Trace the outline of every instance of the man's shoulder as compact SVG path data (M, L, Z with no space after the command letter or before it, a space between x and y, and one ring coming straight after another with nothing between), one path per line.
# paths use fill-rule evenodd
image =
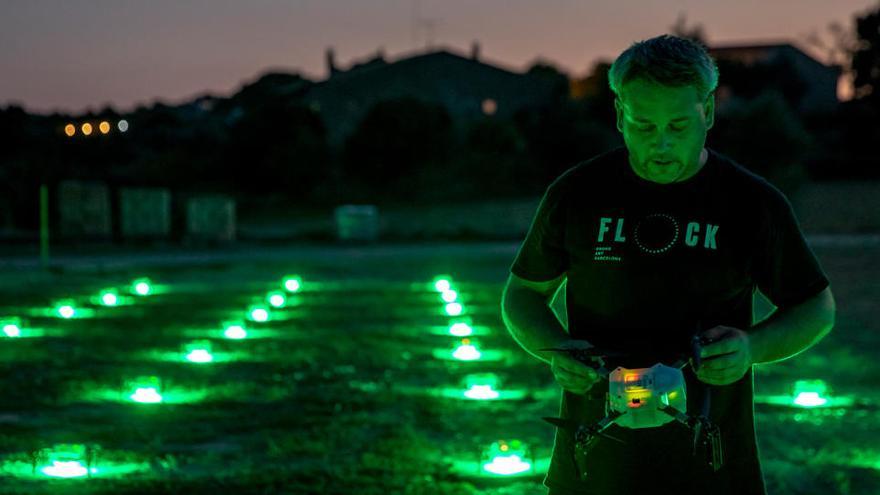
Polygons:
M719 170L719 181L727 191L740 191L755 199L774 202L787 200L783 192L763 176L754 172L734 159L713 149Z

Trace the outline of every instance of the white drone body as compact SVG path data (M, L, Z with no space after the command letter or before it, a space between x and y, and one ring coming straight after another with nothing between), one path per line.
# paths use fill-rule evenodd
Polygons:
M686 384L682 370L659 363L649 368L630 369L618 367L609 374L609 392L606 407L606 415L613 410L615 418L614 423L620 426L635 429L661 426L675 420L676 417L661 409L672 407L683 414L687 414Z

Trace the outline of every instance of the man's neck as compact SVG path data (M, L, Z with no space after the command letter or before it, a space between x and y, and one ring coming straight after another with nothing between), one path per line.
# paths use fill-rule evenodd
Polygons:
M696 165L691 172L680 178L676 182L687 180L697 174L702 168L708 160L708 150L704 147L701 151L700 156Z

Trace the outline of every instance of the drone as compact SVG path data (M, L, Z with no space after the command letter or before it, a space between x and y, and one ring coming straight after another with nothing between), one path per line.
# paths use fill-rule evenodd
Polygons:
M633 429L658 427L676 420L688 427L694 434L692 455L697 455L697 448L701 446L706 449L707 464L715 471L719 470L723 463L720 432L719 427L709 420L710 393L705 394L700 414L694 415L687 414L686 384L682 369L689 362L685 357L670 365L658 363L648 368L629 369L619 366L612 370L606 368L606 359L621 357L623 353L591 347L578 349L548 348L542 350L562 352L594 369L599 376L608 380L609 389L606 394L605 417L590 426L571 419L546 417L542 419L560 428L574 433L575 445L574 459L581 479L587 476L586 455L602 438L625 444L625 442L604 432L612 424ZM715 342L695 334L691 340L693 366L696 370L700 365L700 347Z

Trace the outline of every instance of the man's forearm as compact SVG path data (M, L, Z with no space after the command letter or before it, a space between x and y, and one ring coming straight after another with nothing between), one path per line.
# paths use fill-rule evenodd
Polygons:
M511 290L507 288L502 298L502 318L508 330L516 342L528 352L541 360L549 363L552 357L550 352L538 349L553 347L570 338L567 332L557 318L544 297L540 294L524 290Z
M799 305L775 312L768 318L755 325L748 331L753 364L768 363L784 360L796 355L818 343L833 328L835 317L835 306L830 290L825 291Z

